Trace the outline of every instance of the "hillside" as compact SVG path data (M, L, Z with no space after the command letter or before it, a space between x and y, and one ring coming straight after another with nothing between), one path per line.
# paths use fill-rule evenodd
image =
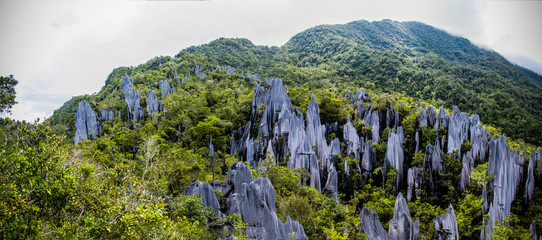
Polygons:
M542 145L542 77L512 64L495 52L476 47L466 40L421 23L385 21L377 22L358 21L342 25L325 25L312 28L298 34L282 47L256 46L246 39L219 39L203 45L184 49L173 57L157 57L139 66L114 68L98 94L73 97L60 108L43 124L28 124L3 121L2 125L0 230L2 238L138 238L213 239L231 237L261 239L417 239L421 238L476 239L529 238L542 228L542 154L537 146Z

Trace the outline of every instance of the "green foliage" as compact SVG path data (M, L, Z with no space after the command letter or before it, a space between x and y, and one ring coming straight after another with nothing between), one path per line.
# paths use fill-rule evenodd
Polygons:
M496 220L495 227L492 233L492 239L529 239L530 235L530 231L517 224L521 221L514 213L510 213L503 222Z
M16 94L15 87L18 83L18 81L14 79L12 75L6 77L0 76L0 113L4 113L5 112L10 113L11 111L12 106L16 104L17 103L15 100Z
M461 238L465 238L470 239L476 238L480 236L480 231L484 226L482 222L483 217L482 214L481 204L483 200L481 196L475 196L477 195L467 193L460 199L454 211L456 215L458 230L460 234Z

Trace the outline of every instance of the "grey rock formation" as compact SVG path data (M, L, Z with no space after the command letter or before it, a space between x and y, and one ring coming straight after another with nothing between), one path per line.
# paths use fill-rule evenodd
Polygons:
M376 167L376 153L374 149L372 147L372 143L371 141L367 141L364 146L364 150L362 160L362 166L363 170L364 170L371 173Z
M396 132L392 130L389 133L388 137L387 148L385 157L385 161L395 168L398 172L397 177L395 181L396 187L398 189L403 176L403 172L404 154L402 145L404 140L403 131L402 127L399 127ZM384 174L385 175L387 171L385 171Z
M440 174L444 173L444 163L441 157L442 152L440 146L438 139L437 139L434 147L430 143L426 147L422 173L423 172L424 174L427 170L429 174L429 182L427 183L431 192L434 192L434 187L438 177Z
M308 239L302 226L297 221L293 221L288 217L285 223L281 222L276 215L276 207L275 205L276 197L274 188L268 178L259 178L253 181L250 170L247 166L241 163L235 163L231 168L226 177L226 182L234 185L234 191L226 200L227 215L230 215L234 213L239 214L247 225L246 232L249 238L260 239L287 239L292 233L295 239Z
M539 171L539 176L541 176L542 178L542 153L540 148L539 146L537 151L538 153L537 167Z
M92 139L90 140L96 139L99 132L100 128L95 111L94 111L86 101L80 102L76 111L75 118L75 131L74 142L76 145L79 141L87 139Z
M452 115L450 118L448 128L448 142L447 149L448 149L447 153L450 154L457 150L460 150L461 146L464 141L468 140L468 135L469 129L470 119L466 113L460 112L458 108L454 106Z
M112 110L108 110L107 108L102 108L100 116L100 120L103 121L109 121L114 119L114 114Z
M379 221L378 216L378 215L375 211L371 211L365 207L363 207L360 216L361 225L360 232L365 233L368 239L381 240L385 240L389 239L389 237Z
M161 92L162 99L164 99L169 94L174 92L174 88L166 81L165 80L161 80L159 83L159 87Z
M438 233L438 239L455 240L459 240L459 235L456 216L454 212L453 207L450 205L445 215L443 216L436 216L434 220L433 219L434 228L437 235Z
M363 88L362 90L357 92L354 98L354 101L370 101L371 99L370 95L366 94Z
M359 152L360 154L360 143L359 141L360 139L355 128L350 121L350 117L348 116L347 118L347 122L344 127L343 130L343 137L346 144L346 154L347 156L355 159L358 160L360 159Z
M401 193L399 193L396 200L395 205L393 218L389 221L389 236L394 239L408 239L412 240L418 238L417 234L420 230L415 228L416 227L410 216L410 215L406 200L402 197Z
M533 224L531 224L529 229L531 234L530 239L531 240L538 240L538 238L536 228L536 220L531 223Z
M321 192L320 172L319 170L318 159L316 155L317 154L311 154L310 157L310 171L309 169L310 177L310 186L313 187L320 192Z
M317 155L321 159L325 158L327 145L325 139L325 131L326 133L325 125L322 124L320 118L320 113L318 104L315 100L314 96L312 96L309 104L307 109L306 122L306 133L310 146L316 146Z
M144 112L143 108L140 107L140 96L139 92L134 90L133 87L132 79L128 77L127 73L123 78L122 85L122 90L125 96L125 101L128 107L128 110L129 114L128 118L137 122L143 119L144 117Z
M450 119L449 115L448 115L444 109L444 107L441 107L437 116L435 120L434 129L438 131L439 128L442 127L445 129L449 128L448 127L448 123Z
M427 121L430 127L433 127L435 123L437 113L436 112L432 106L428 106L426 111L427 117Z
M459 190L464 192L466 188L470 181L470 175L474 168L474 160L473 156L472 151L469 151L463 155L462 162L462 168L459 180Z
M419 152L419 134L418 130L416 130L415 137L416 145L415 150L415 154Z
M534 195L535 182L534 173L534 169L536 158L536 154L534 151L531 155L529 162L528 168L527 179L525 187L526 188L525 197L528 201L533 199Z
M376 111L372 113L371 118L372 134L372 138L373 142L377 143L379 142L379 138L380 124L379 115L377 111Z
M195 181L185 188L183 192L183 195L187 195L200 194L205 205L206 206L210 207L220 216L224 215L220 212L220 206L217 198L215 194L215 190L209 183L203 182L205 183L200 183L199 181Z
M245 183L249 183L253 181L252 173L249 167L239 162L232 164L225 178L226 184L231 185L235 193L239 193L242 189L242 184Z
M209 142L209 147L208 145L209 151L209 156L213 155L214 153L214 148L212 140L212 136L211 135Z
M512 203L515 198L517 190L521 180L522 165L520 163L520 156L516 153L510 151L507 144L504 136L499 137L501 138L492 139L489 144L488 174L491 174L494 178L492 183L493 189L493 199L490 205L489 210L490 220L489 218L488 224L481 232L481 239L490 239L492 236L492 231L495 225L495 220L504 221L506 216L511 212L511 207Z
M328 174L327 183L326 181L325 189L330 191L331 193L331 198L333 198L337 204L338 202L338 175L334 165L332 165L330 170Z
M147 112L150 119L152 119L152 114L157 112L161 111L162 105L161 101L157 99L157 97L153 90L148 90L148 95L146 98L147 108Z
M420 112L418 119L419 124L421 125L419 126L427 126L427 117L426 110L424 107Z
M420 173L420 171L417 167L413 167L408 170L407 181L408 185L407 190L407 201L411 202L412 201L416 199L418 192L419 189L420 191L422 181Z

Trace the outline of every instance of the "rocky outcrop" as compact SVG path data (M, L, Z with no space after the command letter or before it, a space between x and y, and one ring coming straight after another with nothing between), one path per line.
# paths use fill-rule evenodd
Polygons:
M202 198L203 203L207 206L212 208L219 216L220 216L224 215L220 211L220 206L217 198L215 194L215 190L210 184L205 182L204 183L198 182L200 181L195 181L185 188L183 192L183 195L187 195L200 194Z
M535 181L534 174L534 170L536 158L536 154L537 153L533 152L530 157L528 168L527 178L525 188L525 199L528 201L533 199L534 195Z
M360 221L361 219L361 225L360 232L365 233L368 239L379 239L386 240L390 239L405 240L413 240L418 239L419 233L419 222L418 218L415 223L412 221L406 201L399 192L396 200L393 218L389 221L389 233L386 232L379 221L377 213L364 207L361 212Z
M164 80L162 80L159 82L159 86L161 93L162 99L164 99L169 94L174 92L174 88L168 82Z
M143 108L140 107L140 96L139 92L133 89L133 85L131 77L130 79L126 73L124 77L123 77L122 86L122 90L125 96L125 101L128 107L128 114L129 114L128 118L136 122L143 120L144 116L144 112Z
M106 108L102 108L100 116L100 120L103 121L109 121L113 120L115 116L114 115L113 111Z
M466 188L470 181L470 175L474 168L474 160L473 156L472 151L469 151L463 155L462 162L462 168L459 180L459 190L464 192Z
M152 117L153 113L160 112L162 107L162 103L159 99L158 101L157 97L153 90L148 90L148 95L146 98L147 108L147 112L150 119L152 119Z
M377 212L375 211L371 211L365 207L363 207L360 216L361 225L360 232L365 233L368 239L382 240L386 240L390 238L389 237L379 221Z
M537 234L536 227L536 219L535 222L534 220L530 226L529 230L531 234L530 239L531 240L542 240L542 236L539 237Z
M448 128L448 138L447 153L450 154L457 150L460 150L461 146L464 141L468 140L468 135L469 129L470 119L466 113L460 112L458 108L454 106L452 114L449 121Z
M355 159L358 160L360 159L359 152L360 154L360 137L359 137L355 128L350 121L350 117L348 115L347 119L347 123L344 125L343 132L343 137L346 144L346 154L347 156Z
M226 176L226 182L221 182L215 181L211 184L206 183L194 182L184 189L183 195L201 194L204 205L212 207L219 216L237 214L241 216L243 222L247 224L246 229L246 235L252 239L288 239L291 235L296 239L307 239L303 226L296 221L291 220L289 215L284 223L277 218L276 211L276 207L275 203L276 199L275 191L273 186L268 178L263 178L253 179L250 168L239 162L232 165ZM222 212L218 201L214 192L215 188L225 194L226 202Z
M424 107L420 112L418 119L419 125L422 126L427 126L427 117L426 110Z
M379 138L380 124L379 115L377 111L376 111L371 114L372 138L373 142L377 143L379 142Z
M422 182L421 176L420 175L420 171L417 167L413 167L408 170L407 181L408 186L407 187L407 201L411 202L411 201L415 200L418 194L418 190L420 190Z
M249 238L260 239L287 239L292 233L295 239L308 239L302 226L297 221L293 221L288 217L285 223L281 222L276 215L276 208L275 204L276 198L275 191L271 183L268 178L259 178L252 181L252 175L249 169L245 164L237 163L232 166L226 177L226 182L234 185L234 192L226 198L226 207L228 216L235 213L240 215L243 221L247 224L246 233Z
M509 150L505 137L501 136L500 138L492 139L489 144L488 174L491 174L494 178L492 183L493 189L493 199L491 202L489 209L489 213L490 217L486 226L481 232L481 239L490 239L492 236L492 232L496 220L504 221L506 216L511 212L511 207L512 203L515 198L518 187L521 180L522 170L522 166L520 163L520 156L516 153Z
M335 168L336 167L332 165L330 170L329 171L327 181L325 187L325 189L330 191L331 193L331 198L333 198L337 204L338 202L338 174Z
M386 164L388 163L392 166L397 170L397 176L395 181L395 185L397 189L398 189L403 176L403 172L404 154L402 144L404 139L403 130L400 126L395 133L393 130L389 132L386 152L385 159ZM384 176L386 173L384 171Z
M96 139L99 132L100 128L95 111L94 111L86 101L80 102L76 111L75 118L75 131L74 142L76 145L79 141L87 139Z
M418 225L415 225L410 216L409 209L406 200L402 197L401 193L399 193L396 200L395 205L393 218L389 221L389 236L394 239L409 239L411 240L418 239L419 229L419 222L417 219Z
M362 164L363 171L364 170L370 173L376 168L376 153L374 149L372 147L372 142L370 141L365 142L363 149Z
M459 235L456 216L454 212L453 207L450 205L445 215L443 216L436 216L434 220L433 221L435 232L439 239L455 240L459 240Z

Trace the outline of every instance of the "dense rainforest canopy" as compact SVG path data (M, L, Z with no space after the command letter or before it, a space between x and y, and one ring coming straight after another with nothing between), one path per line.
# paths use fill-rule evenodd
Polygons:
M318 26L297 34L282 47L256 46L246 39L219 39L206 44L185 49L173 57L158 57L138 66L117 68L109 75L102 90L96 94L73 97L43 123L24 123L1 119L0 234L3 238L163 238L167 239L265 238L354 239L372 237L427 238L450 237L465 239L528 239L542 224L542 155L536 147L542 145L542 77L526 69L513 65L497 53L472 45L469 41L421 23L384 20L376 22L358 21L342 25ZM257 219L272 219L273 227ZM251 206L251 199L265 206Z

